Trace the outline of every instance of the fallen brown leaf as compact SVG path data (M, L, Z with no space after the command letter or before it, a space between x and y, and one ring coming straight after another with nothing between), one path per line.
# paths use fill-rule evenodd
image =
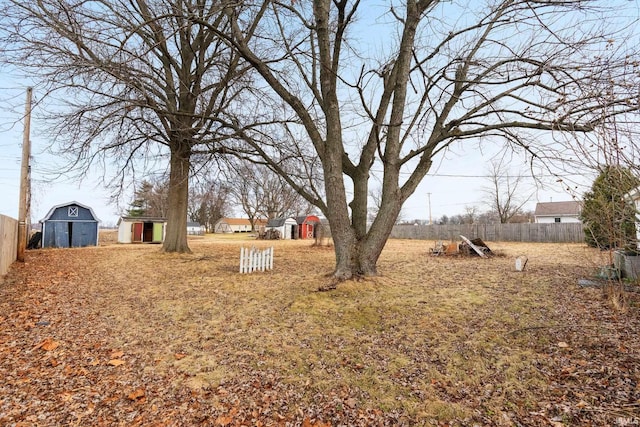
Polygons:
M50 351L56 349L59 345L59 343L55 341L51 338L47 338L33 348L35 349L41 349L46 351Z
M126 362L120 359L111 359L110 361L109 359L108 365L115 366L119 366L124 364Z
M328 423L325 423L321 421L312 422L309 417L305 417L302 424L302 427L331 427L331 423L327 422Z
M144 389L140 388L138 388L127 396L129 400L130 400L134 401L142 398L145 397L145 393Z
M226 426L232 423L233 417L231 416L218 416L215 421L215 425Z
M121 358L124 354L124 352L122 351L115 351L111 353L110 358L111 359L117 359Z

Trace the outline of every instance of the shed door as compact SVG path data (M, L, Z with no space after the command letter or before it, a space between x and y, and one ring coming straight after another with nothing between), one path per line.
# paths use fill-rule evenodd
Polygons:
M66 222L60 222L46 221L44 229L44 233L42 237L42 248L53 247L60 247L59 240L64 242L67 235L68 231ZM67 244L61 247L68 247L68 236L66 239Z
M153 242L153 231L154 229L153 224L155 223L149 222L145 222L143 225L143 232L142 241L145 242Z
M154 223L153 226L153 242L162 242L163 240L163 229L164 224L162 223Z
M53 226L53 247L64 248L70 247L69 236L70 227L68 222L53 222L49 224Z
M138 223L132 223L132 234L133 238L132 241L135 242L142 242L143 223L136 222Z
M95 246L97 242L97 238L96 231L97 228L95 223L89 222L73 222L72 225L71 243L71 247L76 247Z

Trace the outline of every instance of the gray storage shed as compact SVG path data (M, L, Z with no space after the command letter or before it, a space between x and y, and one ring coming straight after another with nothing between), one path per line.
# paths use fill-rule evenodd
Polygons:
M275 218L269 220L266 226L266 230L272 229L278 231L281 239L295 239L297 236L297 228L298 226L296 220L293 218Z
M40 220L42 227L42 248L53 247L61 248L94 246L98 246L98 234L99 220L91 208L74 201L52 207L44 219Z

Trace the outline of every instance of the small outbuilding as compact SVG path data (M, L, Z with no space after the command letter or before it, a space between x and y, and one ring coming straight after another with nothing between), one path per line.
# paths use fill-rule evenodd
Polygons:
M205 235L204 228L199 222L187 222L187 234L190 235Z
M317 228L320 224L320 220L317 216L313 215L309 215L305 216L300 216L296 217L297 226L298 230L298 239L311 239L317 237Z
M297 239L297 227L298 229L297 221L293 218L275 218L270 220L269 220L266 226L266 233L270 230L277 230L281 239Z
M118 243L162 243L164 240L167 222L166 218L156 217L121 217L118 221Z
M42 248L50 247L63 248L94 246L98 246L98 238L99 220L91 208L75 201L52 207L45 217L40 222L42 225Z

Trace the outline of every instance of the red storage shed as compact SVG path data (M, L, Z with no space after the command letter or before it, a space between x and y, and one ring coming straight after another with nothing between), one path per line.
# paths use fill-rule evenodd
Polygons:
M319 218L314 215L310 215L306 216L300 216L296 217L296 221L298 226L298 239L308 239L315 238L317 233L317 227L319 226L320 222Z

